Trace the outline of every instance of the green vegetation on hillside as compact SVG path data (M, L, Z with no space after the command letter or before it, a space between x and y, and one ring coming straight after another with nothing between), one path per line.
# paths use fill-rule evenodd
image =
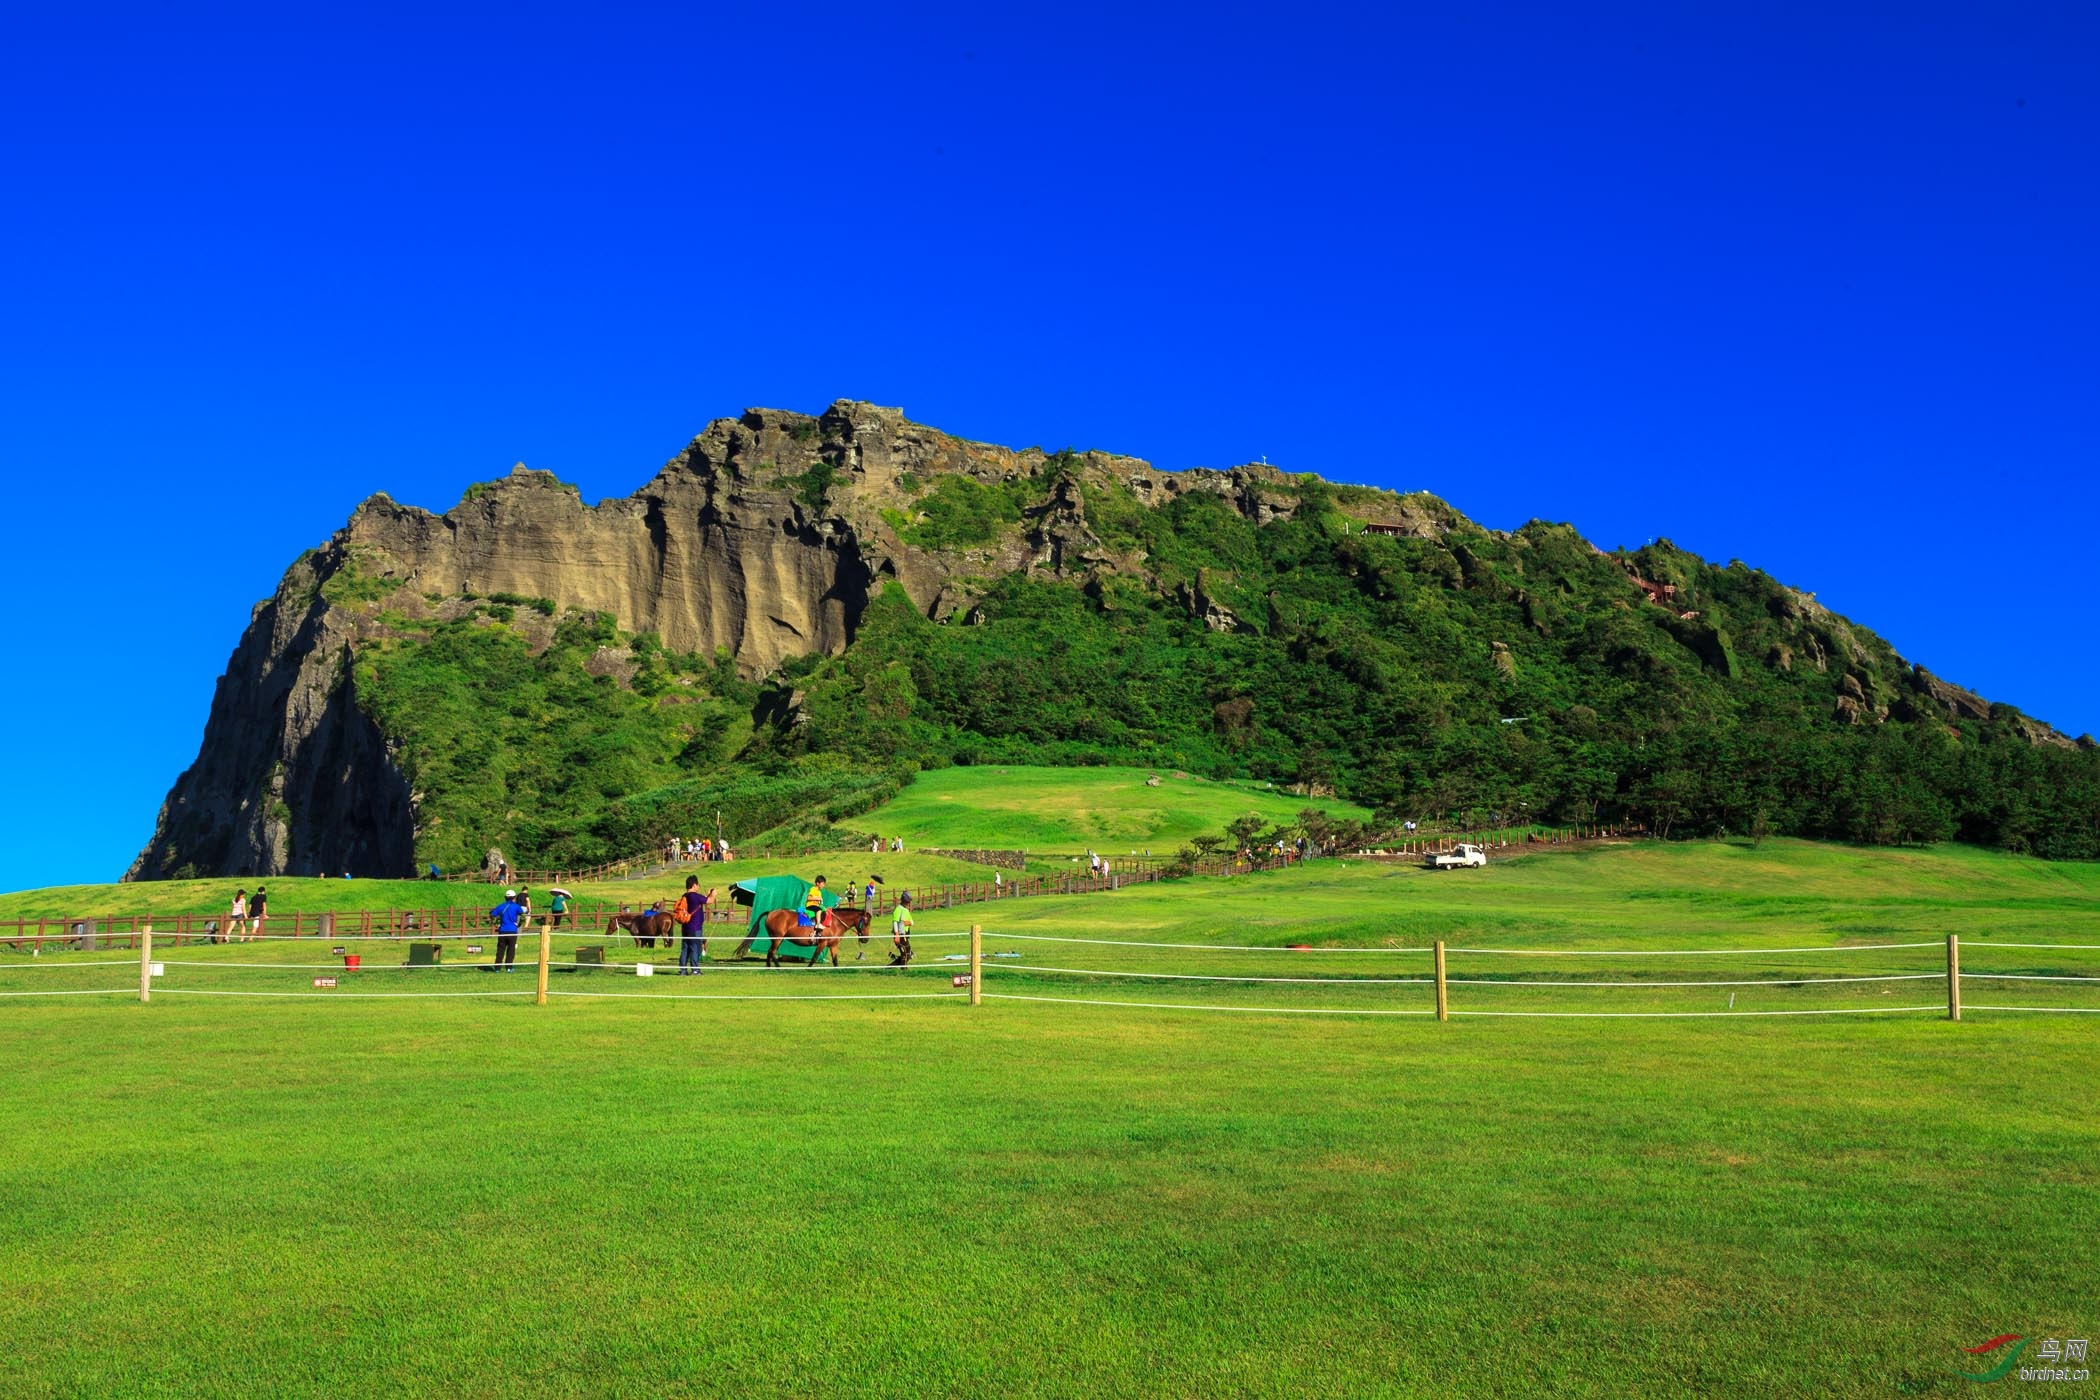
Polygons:
M1370 814L1338 801L1295 797L1261 784L1225 783L1166 772L1116 768L1045 768L1016 766L950 768L923 773L893 800L856 820L868 830L905 837L912 845L1059 852L1098 850L1113 856L1137 848L1164 857L1194 836L1219 832L1232 820L1253 813L1271 825L1291 824L1308 806L1359 819Z
M632 854L677 831L710 830L717 810L733 840L780 828L782 841L823 842L920 771L955 766L1137 766L1331 792L1392 822L1408 818L1484 823L1637 821L1664 835L1793 835L1902 846L1950 839L2052 857L2100 857L2100 747L2063 743L2007 706L1990 706L1905 665L1882 640L1740 562L1717 568L1662 542L1628 553L1600 553L1566 527L1535 522L1507 536L1479 529L1436 500L1282 477L1263 485L1260 510L1202 489L1144 502L1130 485L1069 451L1002 481L942 473L887 517L908 544L963 551L1017 528L1092 532L1068 546L1086 567L970 576L971 607L935 622L894 583L878 584L843 655L792 657L768 677L740 678L726 657L681 656L547 599L492 600L455 622L392 621L393 638L359 643L356 689L419 795L418 861L474 866L492 843L523 865L577 864ZM826 466L791 478L804 506L817 510L847 486ZM386 589L357 573L342 596L382 602ZM1385 521L1422 537L1367 533L1365 521ZM544 623L523 608L560 616L543 648Z
M1433 540L1356 533L1318 483L1301 486L1298 516L1257 527L1216 497L1188 492L1160 507L1139 506L1120 488L1088 488L1106 538L1143 554L1144 571L1100 574L1084 587L1038 574L1008 574L990 582L966 625L932 623L892 587L874 598L853 647L799 675L802 725L774 736L783 751L856 754L934 763L1142 764L1324 784L1391 817L1637 819L1664 833L1781 833L1896 845L1954 839L2059 857L2100 856L2100 749L2034 742L2032 722L2000 705L1985 718L1946 708L1883 642L1740 563L1717 569L1662 542L1623 557L1595 552L1566 527L1534 524L1506 537L1464 526ZM1658 606L1634 577L1674 591Z
M914 502L914 513L888 511L886 518L905 542L927 550L952 550L991 542L1002 528L1020 522L1029 487L1025 484L986 485L966 476L944 475L934 480L931 490Z

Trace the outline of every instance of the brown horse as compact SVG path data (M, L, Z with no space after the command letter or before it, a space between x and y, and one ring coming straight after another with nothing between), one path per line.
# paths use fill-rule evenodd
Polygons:
M828 927L802 929L796 911L783 909L769 912L762 923L769 943L766 959L767 967L780 966L779 949L784 942L817 949L807 964L813 967L829 953L834 968L839 966L837 949L845 934L859 929L864 937L868 918L866 911L842 905L829 911Z
M624 930L634 938L637 947L655 947L657 938L662 937L665 947L671 947L677 924L667 912L663 911L660 901L649 909L638 913L621 912L611 917L606 930L607 937L611 937Z

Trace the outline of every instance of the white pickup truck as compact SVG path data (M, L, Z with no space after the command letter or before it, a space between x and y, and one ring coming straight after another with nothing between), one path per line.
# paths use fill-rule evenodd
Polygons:
M1487 863L1486 853L1481 847L1471 844L1460 844L1450 851L1433 853L1425 857L1426 868L1438 870L1471 867L1484 867Z

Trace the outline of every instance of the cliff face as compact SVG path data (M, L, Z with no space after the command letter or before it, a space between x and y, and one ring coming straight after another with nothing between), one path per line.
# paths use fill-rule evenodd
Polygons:
M179 779L163 805L153 838L126 875L127 879L216 874L334 873L401 874L413 868L413 824L409 789L389 760L385 740L358 707L347 664L355 631L318 591L323 564L311 555L292 566L274 597L258 606L215 693L198 759Z
M712 424L633 495L591 506L550 474L519 467L441 515L372 496L327 543L293 565L272 598L259 606L218 686L198 757L167 796L153 837L126 876L414 873L415 799L357 700L350 657L377 629L367 605L380 598L412 615L434 615L451 599L507 595L550 600L563 610L609 613L624 631L656 633L673 652L728 653L745 676L763 673L790 656L840 652L851 642L872 591L887 578L931 617L956 614L983 579L1030 567L1069 577L1116 562L1089 529L1076 491L1060 492L1019 526L968 549L915 548L899 533L918 493L944 475L996 486L1037 474L1047 455L964 441L907 420L901 411L843 400L818 417L759 408ZM1215 493L1258 521L1288 509L1268 468L1164 474L1135 459L1088 453L1078 469L1152 502L1186 490Z
M490 839L568 840L593 803L655 792L760 755L967 761L983 740L1027 759L1047 745L1135 762L1187 741L1210 762L1284 774L1338 754L1393 793L1425 792L1433 747L1456 730L1479 730L1454 762L1488 772L1480 801L1639 802L1670 787L1645 769L1650 740L1699 715L1784 714L1802 734L1923 734L1915 763L1955 770L1990 733L2018 746L2068 747L2055 731L1914 668L1878 638L1754 569L1716 567L1660 541L1630 555L1605 555L1564 525L1486 532L1437 499L1286 478L1268 466L1162 473L1131 457L1008 450L952 437L870 404L840 401L818 417L758 408L712 424L633 495L587 506L570 486L522 466L440 515L372 496L258 608L218 687L197 760L177 781L130 876L413 873L419 850L474 860ZM549 690L520 710L511 681L532 668L567 668L610 691ZM494 670L475 672L463 657L404 673L402 659L463 646L502 649ZM580 714L620 742L551 752L552 731ZM747 684L793 659L844 654L787 668L792 684L761 691ZM1806 815L1803 830L1880 830ZM1612 755L1611 790L1593 791L1599 752ZM615 767L572 792L557 775ZM1086 611L1043 622L1083 589Z

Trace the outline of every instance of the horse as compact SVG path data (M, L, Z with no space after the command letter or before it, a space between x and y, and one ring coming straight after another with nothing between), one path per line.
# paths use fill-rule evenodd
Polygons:
M649 909L638 913L621 912L612 916L606 930L607 937L612 937L624 930L634 938L636 946L654 948L658 937L662 938L666 947L671 947L676 923L667 912L663 911L660 901Z
M779 948L785 942L817 949L807 964L813 968L829 952L834 969L839 966L837 949L846 931L860 930L864 937L868 918L865 910L842 905L830 910L829 927L804 929L795 910L770 911L762 923L769 941L765 966L776 967L780 965Z

